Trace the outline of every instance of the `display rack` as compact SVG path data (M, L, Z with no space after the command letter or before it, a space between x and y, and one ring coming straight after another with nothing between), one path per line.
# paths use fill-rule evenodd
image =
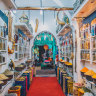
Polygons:
M91 37L92 49L92 63L96 63L96 17L93 21L92 19L91 26Z
M16 43L15 44L15 61L21 60L22 59L26 57L28 57L28 52L29 46L28 48L28 43L27 39L25 40L24 41L24 37L23 37L19 34L20 35L19 38L18 42Z
M95 63L96 65L96 19L95 19L91 21L91 24L87 23L88 24L82 24L82 27L80 27L80 40L81 48L80 50L81 54L80 52L81 56L81 61L89 62L91 64Z
M90 61L90 52L91 54L90 50L91 52L90 45L90 25L88 24L83 24L81 28L80 29L80 36L81 50L81 61Z
M72 43L73 45L72 33L70 32L66 34L62 37L61 36L60 43L60 57L63 58L64 58L64 60L70 59L71 54L72 50L72 45L73 47Z
M6 64L6 60L7 48L6 46L7 44L6 31L6 27L4 26L0 26L0 65Z

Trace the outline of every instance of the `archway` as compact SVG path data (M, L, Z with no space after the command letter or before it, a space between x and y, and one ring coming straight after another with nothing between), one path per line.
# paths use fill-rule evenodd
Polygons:
M35 38L33 44L34 42L33 46L34 44L33 50L34 48L34 59L37 63L38 60L39 64L38 65L42 63L45 64L45 61L48 61L54 64L55 62L56 55L57 51L57 44L56 39L53 34L47 31L42 31L44 32L40 32ZM48 48L49 49L45 49L44 46L47 46Z

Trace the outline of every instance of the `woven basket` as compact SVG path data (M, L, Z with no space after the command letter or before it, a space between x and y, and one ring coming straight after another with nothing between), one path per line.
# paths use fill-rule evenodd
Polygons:
M6 75L9 79L10 81L13 77L13 75Z
M15 70L18 71L22 71L23 69L23 67L15 67Z

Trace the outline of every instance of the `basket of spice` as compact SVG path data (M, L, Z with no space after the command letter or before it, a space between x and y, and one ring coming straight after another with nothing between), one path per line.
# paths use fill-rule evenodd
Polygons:
M20 96L20 89L21 91L20 87L14 86L15 87L11 87L8 91L8 93L16 93L18 95L16 96Z
M3 74L0 74L0 81L3 81L4 82L3 85L6 85L8 80L9 80L9 78Z
M17 65L19 66L15 67L15 70L18 71L22 71L24 69L24 65Z
M9 79L10 81L13 77L13 73L9 70L7 68L3 74L7 76Z
M92 81L93 81L92 76L96 74L93 70L90 70L85 73L83 74L85 75L87 80Z
M26 67L25 63L21 63L22 66L23 64L23 68L21 69L25 69Z
M65 65L69 68L72 68L72 63L69 62Z
M84 77L85 76L84 73L86 73L89 69L85 67L81 70L80 71L82 76Z

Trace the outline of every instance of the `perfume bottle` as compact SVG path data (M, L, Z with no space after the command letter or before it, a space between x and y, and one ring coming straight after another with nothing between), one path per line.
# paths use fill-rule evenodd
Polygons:
M92 36L94 36L94 26L92 26L91 33Z
M93 61L95 61L95 52L93 50Z
M96 23L95 25L95 32L94 32L96 36Z

